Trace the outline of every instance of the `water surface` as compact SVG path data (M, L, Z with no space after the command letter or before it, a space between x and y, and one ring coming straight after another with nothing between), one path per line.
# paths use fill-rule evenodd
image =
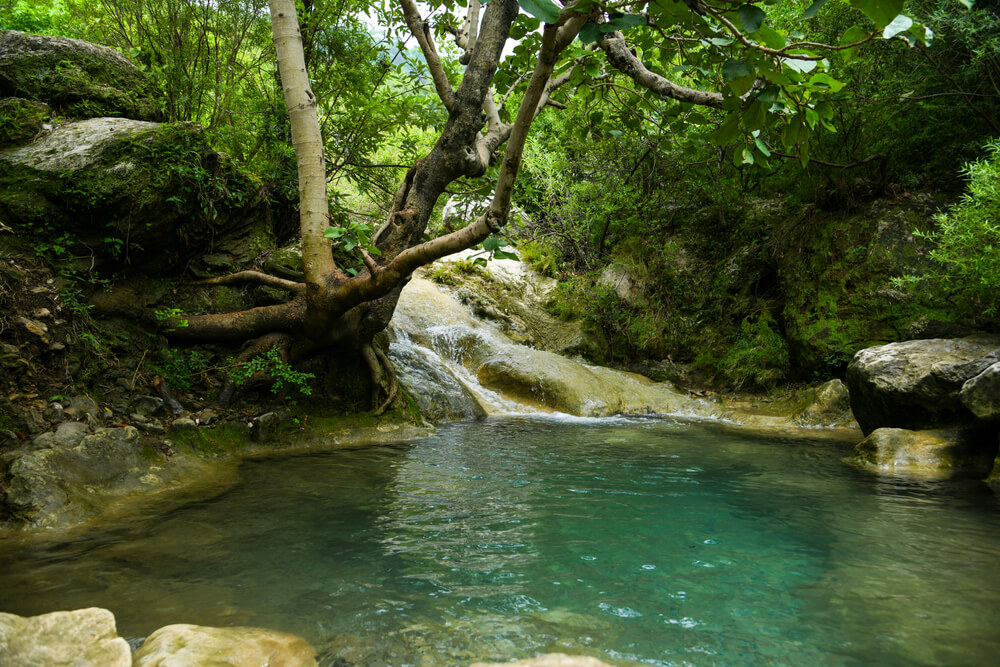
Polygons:
M87 606L111 608L123 636L140 637L165 624L256 625L300 633L320 649L324 664L441 665L520 658L546 652L584 653L618 664L690 665L793 664L995 664L1000 645L1000 506L985 486L881 479L841 463L849 448L837 443L735 436L710 426L658 421L569 421L515 418L447 426L431 438L411 444L244 463L240 485L219 497L159 516L143 517L75 542L0 549L0 610L26 615Z

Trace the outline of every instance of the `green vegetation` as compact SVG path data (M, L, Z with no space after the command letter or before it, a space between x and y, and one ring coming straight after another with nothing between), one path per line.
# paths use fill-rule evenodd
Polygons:
M531 221L479 239L480 256L429 270L438 282L456 285L490 258L511 258L511 244L537 272L560 281L548 305L559 318L582 318L591 337L582 353L594 361L628 366L661 359L692 366L706 384L764 391L783 381L837 376L859 347L902 337L915 321L940 320L996 331L998 325L998 161L1000 124L1000 17L994 5L953 0L867 0L773 3L683 2L666 0L608 7L584 24L557 61L551 103L533 122L512 196ZM0 204L20 221L37 257L51 263L128 266L141 223L173 217L192 247L213 245L212 226L224 213L298 199L291 127L278 78L267 3L260 0L17 0L0 8L0 27L86 39L115 48L138 65L165 124L125 141L114 157L141 166L125 180L116 173L63 171L44 197L26 197L38 175L10 170L0 178ZM459 31L468 2L442 2L425 32L437 43L442 71L432 72L397 8L361 1L305 0L297 3L310 86L317 100L331 205L327 230L338 272L363 279L371 262L384 265L404 251L470 224L438 223L446 194L493 193L508 150L501 141L476 168L420 172L437 146L455 150L441 164L483 156L442 139L459 115L439 94L469 77ZM489 123L513 123L539 50L543 23L559 20L559 4L532 0L511 23L512 50L488 83L497 114ZM218 284L180 292L156 317L193 339L202 317L280 303L287 296ZM99 112L120 115L139 108L140 95L115 96L101 101L9 102L0 116L0 144L36 136L43 123ZM238 259L225 254L197 269L200 277L265 266L276 240L294 235L259 224L249 234L253 245ZM628 52L655 76L717 98L694 102L631 78L614 62L604 40L619 33ZM178 389L227 365L217 353L168 352L158 368ZM278 392L309 389L307 378L271 351L232 371L237 385L259 372L274 378ZM83 314L95 284L67 281L64 305ZM390 249L377 230L389 218L411 224ZM56 67L60 91L88 73L78 62ZM402 207L395 194L433 181L437 190ZM302 264L284 272L288 280L301 280ZM101 336L80 339L101 354ZM491 128L479 124L471 135L480 140ZM314 330L339 331L336 318ZM391 308L373 308L386 325ZM56 198L71 215L54 215Z

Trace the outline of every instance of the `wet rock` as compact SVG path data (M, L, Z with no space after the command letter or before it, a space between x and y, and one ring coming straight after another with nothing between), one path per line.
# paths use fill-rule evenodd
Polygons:
M888 472L945 478L960 476L974 476L983 477L991 470L996 453L996 441L992 438L993 447L984 447L982 434L971 430L955 429L944 429L917 431L893 428L878 428L857 445L852 456L855 462Z
M132 400L128 410L131 413L141 415L145 417L161 414L164 409L164 402L162 398L146 395L137 395Z
M102 416L102 412L97 404L93 399L86 395L80 395L72 398L68 407L64 409L65 416L78 419L82 419L89 415L100 418Z
M251 439L255 442L267 442L273 439L276 435L281 422L281 418L276 412L268 412L257 417L254 421L251 427Z
M169 430L173 433L193 432L198 430L198 425L193 419L183 417L174 420Z
M850 396L847 388L841 380L833 379L815 389L809 405L794 417L793 422L801 425L812 426L850 426L855 424L850 402Z
M421 415L432 422L484 418L486 413L466 387L438 360L428 359L423 351L403 343L391 343L389 353L397 372L401 384L414 399L419 407Z
M7 478L7 506L16 520L36 526L53 526L80 521L98 512L93 502L96 496L116 496L140 488L138 479L148 468L141 455L143 443L135 427L128 426L121 428L103 428L90 435L85 435L75 447L51 447L28 452L12 463Z
M589 656L572 656L558 653L554 653L518 661L501 663L473 663L471 667L611 667L607 663Z
M965 382L960 392L960 399L962 404L979 419L997 421L1000 417L1000 361L993 364L981 373Z
M848 366L846 378L854 414L863 431L868 434L880 427L906 428L915 430L936 428L973 422L976 418L961 401L960 393L966 382L980 374L1000 359L1000 336L973 336L960 339L932 339L909 341L874 347L859 351Z
M121 116L143 120L161 120L163 115L156 98L158 94L152 81L122 54L110 48L71 38L35 35L16 31L0 31L0 97L18 96L44 102L60 115L73 118L88 118L102 116Z
M164 626L152 633L134 656L133 667L203 667L228 665L246 667L316 667L315 649L303 639L294 635L264 629L243 627L218 628L181 624Z
M24 617L0 612L0 664L21 667L71 667L80 666L129 667L132 663L131 651L126 640L117 635L114 616L110 611L98 608L70 611L59 611L32 617Z
M520 402L538 405L549 409L580 416L600 417L618 414L671 414L680 412L697 413L705 406L690 399L668 383L655 383L645 377L601 367L584 365L549 352L520 348L489 357L478 367L477 376L482 384Z

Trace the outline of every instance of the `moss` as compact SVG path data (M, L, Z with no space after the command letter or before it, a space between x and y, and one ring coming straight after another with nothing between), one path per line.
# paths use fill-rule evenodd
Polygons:
M224 423L208 428L203 427L196 430L170 434L171 445L177 450L199 456L212 458L227 457L242 453L251 447L249 432L245 425L239 425L228 423Z

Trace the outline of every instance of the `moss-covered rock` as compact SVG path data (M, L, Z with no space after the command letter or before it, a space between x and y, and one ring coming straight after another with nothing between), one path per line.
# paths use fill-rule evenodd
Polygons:
M0 217L19 234L37 238L36 248L58 257L76 246L94 256L99 265L116 271L166 272L198 259L191 267L197 274L224 273L231 267L249 261L271 242L273 215L258 184L233 166L229 158L210 149L203 129L196 124L160 124L122 118L98 118L62 125L29 145L0 152Z
M164 119L158 100L159 94L150 79L124 56L115 50L81 40L62 37L34 35L17 31L0 30L0 97L21 97L46 103L58 114L71 118L90 118L104 116L115 116L154 121Z
M939 478L947 478L964 476L983 477L991 470L996 452L996 438L985 438L978 431L958 429L944 429L917 431L895 428L881 428L876 430L856 446L852 458L854 462L884 472Z
M49 106L43 103L19 98L0 99L0 148L26 143L32 140L42 132L51 113Z
M928 265L926 242L913 235L915 229L927 228L937 204L931 197L921 197L904 203L879 201L860 213L846 214L806 211L785 221L778 233L783 242L778 252L777 275L783 301L781 320L793 364L806 371L842 371L857 350L877 344L901 339L908 327L922 318L933 317L948 318L945 295L907 293L893 287L892 279L898 276L921 273Z

